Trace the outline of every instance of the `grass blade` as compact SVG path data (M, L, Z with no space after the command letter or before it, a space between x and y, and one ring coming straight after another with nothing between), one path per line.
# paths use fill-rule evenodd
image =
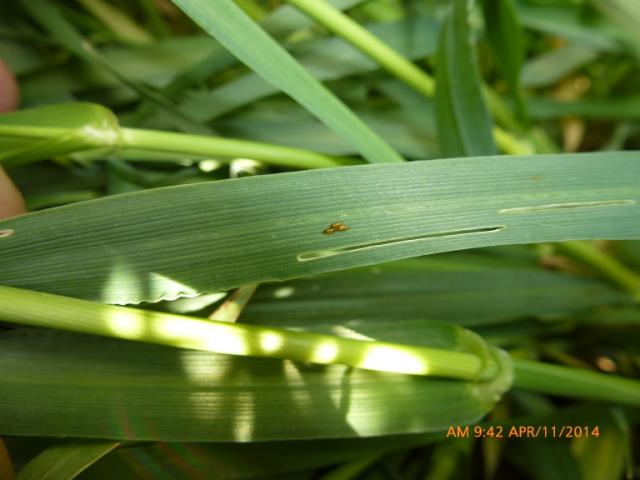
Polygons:
M526 118L526 107L522 87L520 83L520 73L524 57L524 39L518 19L513 0L482 0L481 4L483 9L487 36L493 53L492 57L505 79L515 103L516 109L521 119Z
M219 0L214 11L207 0L174 0L177 5L235 55L254 70L300 103L332 129L356 147L368 161L378 163L399 162L404 160L349 110L344 104L305 70L280 46L257 25L252 21L230 0Z
M118 446L120 442L88 440L70 440L61 442L45 450L23 467L17 476L17 480L71 480Z
M629 302L624 294L603 283L580 277L542 271L536 268L515 268L508 262L494 264L485 268L468 265L446 270L423 259L416 259L322 275L288 282L262 285L241 317L244 323L309 326L325 322L329 319L341 322L358 321L377 322L391 318L440 320L470 326L493 324L524 317L554 318L601 305Z
M640 154L633 152L602 153L519 157L479 157L412 162L394 165L364 165L227 180L129 193L57 208L0 221L0 284L117 303L154 301L349 268L433 253L486 246L584 239L640 239ZM322 231L337 220L351 228L328 236Z
M493 138L491 121L484 104L480 87L480 79L475 62L475 57L471 41L468 15L470 0L455 0L453 9L444 25L437 56L436 85L436 113L441 149L444 156L467 156L496 154L496 149Z

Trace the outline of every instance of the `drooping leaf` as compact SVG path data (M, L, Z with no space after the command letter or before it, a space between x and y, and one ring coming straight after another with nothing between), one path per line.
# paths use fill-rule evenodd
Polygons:
M532 117L540 119L560 118L568 116L577 116L589 119L636 120L640 117L640 95L635 95L624 98L612 98L604 100L587 100L570 102L568 101L558 101L538 99L529 102L529 107Z

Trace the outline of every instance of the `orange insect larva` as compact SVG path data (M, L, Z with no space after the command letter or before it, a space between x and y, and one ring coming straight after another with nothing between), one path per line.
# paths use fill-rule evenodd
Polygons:
M330 224L330 226L324 229L323 233L326 235L331 235L336 232L342 231L346 231L350 229L350 227L346 225L341 221L337 221L339 222L334 222Z

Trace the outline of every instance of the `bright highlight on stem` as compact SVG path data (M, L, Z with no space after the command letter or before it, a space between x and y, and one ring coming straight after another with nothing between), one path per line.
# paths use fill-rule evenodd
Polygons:
M469 351L447 350L341 337L323 334L215 321L102 304L44 293L4 286L0 286L0 320L21 324L139 341L183 348L235 355L277 358L322 364L341 364L370 370L415 375L436 376L471 381L492 380L504 367L504 362L497 360L478 336L472 335L463 341ZM640 382L611 375L513 358L514 387L575 398L581 398L640 406Z
M438 376L466 380L489 380L497 374L499 369L496 363L475 353L338 337L330 335L216 321L101 304L61 296L4 286L0 286L0 319L15 323L120 338L190 349L234 355L280 358L322 364L336 363L376 371L418 375Z

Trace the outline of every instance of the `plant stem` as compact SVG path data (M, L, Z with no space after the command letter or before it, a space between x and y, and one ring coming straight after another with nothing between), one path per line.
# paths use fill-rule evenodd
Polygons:
M333 167L360 164L361 162L346 157L334 156L291 147L252 141L160 131L124 128L113 130L90 127L67 128L18 125L0 125L0 136L16 138L30 138L44 140L70 135L69 140L78 144L77 150L106 147L144 150L152 152L202 156L208 157L249 158L261 161L273 165L300 169Z
M208 318L231 323L235 323L257 289L260 284L248 284L240 287L233 293L217 308L208 316Z
M169 132L137 129L121 128L121 137L125 148L136 148L161 152L182 153L188 155L213 156L219 156L235 158L249 158L262 161L274 165L296 168L322 168L356 164L361 163L348 158L328 155L290 147L251 141Z
M102 304L45 293L4 286L0 286L0 320L26 325L133 340L176 347L236 355L277 358L322 364L341 364L370 370L417 375L438 376L464 380L489 379L495 375L496 365L484 365L480 355L466 352L347 338L310 332L223 322ZM601 373L513 358L514 386L544 393L640 406L640 382Z
M561 249L595 269L599 273L612 281L631 293L636 302L640 302L640 276L619 262L618 260L597 248L593 243L584 241L571 241L557 244Z
M431 76L369 32L352 19L323 0L285 0L328 29L348 42L377 63L382 67L426 97L432 97L435 92L435 80ZM531 147L503 129L496 127L494 130L496 143L503 152L511 154L522 154L531 151ZM491 102L489 106L496 106Z
M357 48L384 68L425 96L430 97L435 93L435 80L410 61L387 45L347 16L323 0L286 0L291 4L325 27Z
M513 358L514 374L514 387L549 394L575 398L580 398L640 406L640 382L636 380L580 369L549 364L523 359Z
M370 370L417 375L439 376L466 380L491 379L496 373L497 365L485 365L480 355L466 352L339 337L331 335L269 327L231 323L102 304L45 293L4 286L0 286L0 319L14 323L126 339L190 349L235 355L277 358L321 364L341 364Z
M3 136L15 138L23 138L46 139L60 136L73 129L54 127L47 127L23 125L15 125L7 124L5 125L0 125L0 136Z

